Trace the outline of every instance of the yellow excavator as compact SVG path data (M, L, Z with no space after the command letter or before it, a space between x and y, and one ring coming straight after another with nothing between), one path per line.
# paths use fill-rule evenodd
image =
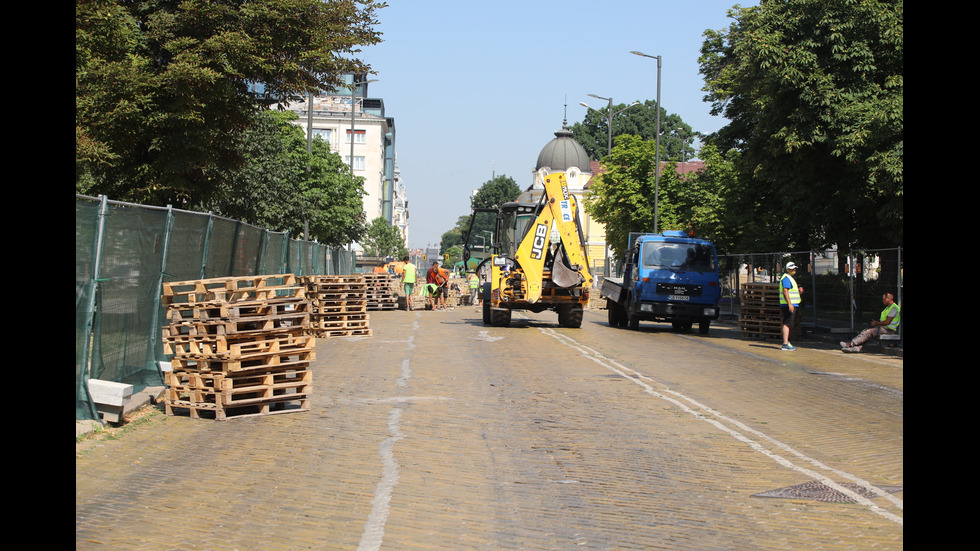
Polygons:
M496 326L510 326L512 310L528 310L537 313L548 309L557 311L559 326L576 328L581 326L584 307L588 304L593 277L589 268L576 198L569 192L564 171L550 172L543 169L536 174L536 182L544 190L538 202L508 202L495 209L474 209L464 241L464 258L472 258L471 253L481 248L473 242L481 239L486 250L486 237L489 233L492 252L483 256L476 270L484 280L482 291L484 324Z

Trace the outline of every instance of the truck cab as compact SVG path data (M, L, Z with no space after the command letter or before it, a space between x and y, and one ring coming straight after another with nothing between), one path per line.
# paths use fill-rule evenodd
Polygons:
M630 246L624 260L624 272L622 280L610 279L603 286L603 294L607 299L610 324L637 328L640 320L670 322L675 329L688 330L697 322L701 334L707 334L711 322L719 317L718 303L721 291L719 283L717 255L714 245L706 240L687 236L682 231L666 231L661 234L630 234Z

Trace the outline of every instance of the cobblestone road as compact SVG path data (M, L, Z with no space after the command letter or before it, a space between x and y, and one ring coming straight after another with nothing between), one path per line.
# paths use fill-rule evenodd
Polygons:
M781 352L774 343L739 339L734 329L714 328L709 336L673 334L665 325L643 324L639 331L609 328L602 312L587 312L582 329L559 329L553 313L517 316L511 328L484 327L477 309L465 307L446 312L371 312L372 337L320 339L314 369L314 394L311 411L214 421L170 416L76 454L76 549L285 550L312 549L525 549L830 550L903 548L903 358L872 354L846 355L818 343L797 343L797 352ZM759 496L801 484L818 484L818 490L779 497ZM892 489L874 494L867 487ZM837 502L821 501L833 492Z

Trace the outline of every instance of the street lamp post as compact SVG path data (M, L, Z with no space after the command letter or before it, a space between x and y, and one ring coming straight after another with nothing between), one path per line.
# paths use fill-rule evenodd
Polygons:
M653 56L637 51L631 51L632 54L657 60L657 90L656 94L657 112L656 135L655 172L655 210L654 233L658 233L659 188L660 160L659 162L660 152L660 145L661 123L660 117L661 109L660 88L661 90L661 68L662 60L661 56Z
M612 123L613 117L624 112L628 109L640 103L635 101L623 109L615 113L612 112L612 98L606 98L598 96L594 94L587 94L591 97L608 101L607 113L605 116L607 123L607 131L608 135L607 142L607 154L611 154L612 140ZM579 105L595 111L598 111L582 101Z

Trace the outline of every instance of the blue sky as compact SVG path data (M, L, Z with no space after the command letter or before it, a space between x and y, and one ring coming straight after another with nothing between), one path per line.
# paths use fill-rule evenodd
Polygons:
M611 98L615 104L656 99L656 60L629 54L634 50L661 57L661 102L667 112L677 114L697 131L714 132L727 122L710 114L710 105L703 101L703 83L697 61L705 29L726 29L732 21L726 16L733 0L665 1L661 0L592 2L543 0L450 1L442 0L388 0L390 6L379 11L382 44L364 48L360 55L377 73L367 95L383 99L387 115L395 119L397 163L406 186L410 209L409 248L437 245L442 234L453 228L458 218L469 213L469 195L495 174L511 176L523 189L530 185L537 155L560 128L566 113L569 127L587 114L580 101L600 109L606 105L588 94Z

